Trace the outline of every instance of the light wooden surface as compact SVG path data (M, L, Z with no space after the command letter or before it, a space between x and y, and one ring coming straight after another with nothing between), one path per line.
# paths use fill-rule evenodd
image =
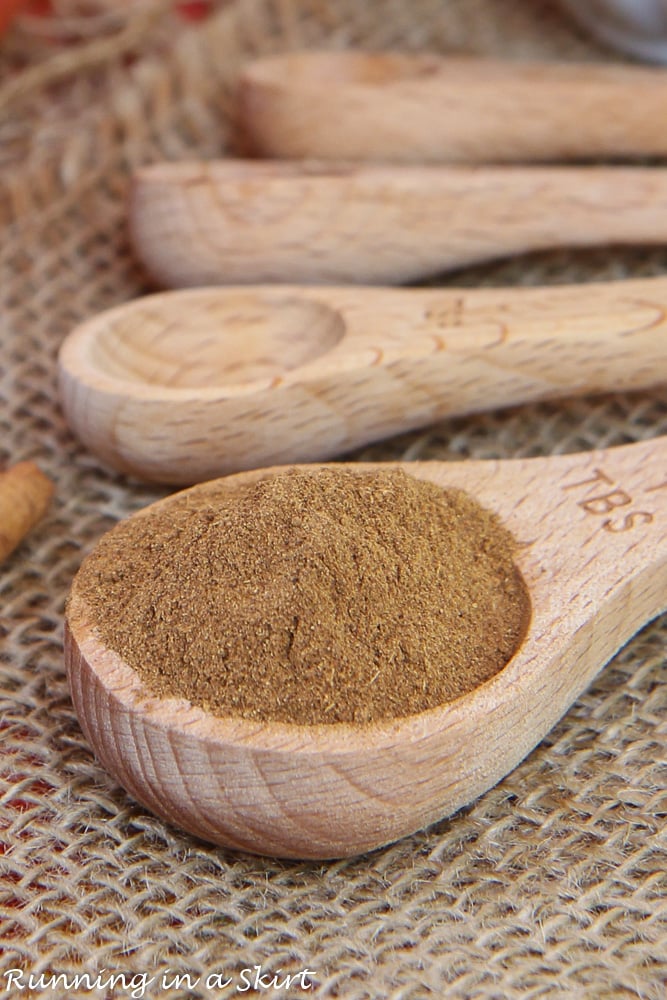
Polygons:
M142 479L188 484L233 471L271 464L324 459L377 439L428 424L443 417L551 397L644 387L667 381L667 277L641 280L543 288L405 290L380 288L246 287L172 291L130 302L89 320L67 337L59 358L61 395L68 423L81 440L106 463Z
M667 243L667 169L638 167L457 167L398 165L358 165L220 160L216 161L159 163L144 167L135 174L130 203L130 225L136 252L155 280L167 287L266 282L341 283L401 283L470 263L548 247Z
M136 799L170 822L215 843L278 856L321 858L351 855L397 839L471 802L510 771L547 733L615 651L644 623L667 608L667 438L607 451L518 461L406 464L406 471L444 486L462 487L499 514L521 543L517 560L529 587L534 612L527 637L513 660L496 677L455 702L413 717L360 729L345 725L305 727L216 718L182 700L153 698L142 686L137 674L97 639L94 622L74 583L66 628L66 662L73 700L84 732L100 761ZM134 516L148 516L168 498Z
M308 51L268 57L247 65L241 76L238 95L239 113L249 151L270 157L408 161L417 162L530 162L613 157L631 159L667 153L667 70L620 64L530 63L474 58L449 58L428 54L318 52Z

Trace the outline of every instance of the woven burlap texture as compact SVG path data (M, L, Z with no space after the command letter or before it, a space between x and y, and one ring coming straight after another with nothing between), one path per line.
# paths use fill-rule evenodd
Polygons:
M667 967L664 813L665 677L666 620L645 627L610 664L543 743L499 785L461 813L391 847L342 863L282 863L212 848L162 823L128 798L92 757L74 716L64 676L61 627L66 593L80 561L108 526L162 494L111 473L72 439L58 408L55 378L56 349L71 327L94 312L140 294L148 287L129 250L124 227L124 194L131 167L157 158L210 157L234 150L232 87L237 67L247 56L303 45L425 48L522 56L609 59L575 32L552 4L530 0L382 0L240 0L218 5L208 20L187 26L163 3L96 13L99 30L92 39L76 4L62 1L50 26L26 17L0 46L0 331L0 460L35 459L58 483L51 514L1 569L0 728L1 923L0 996L130 996L127 988L6 990L8 969L30 974L112 970L156 977L144 995L201 998L235 995L238 978L224 991L206 978L217 972L234 979L242 968L314 970L314 990L262 991L251 995L365 998L663 998ZM546 454L623 443L667 433L667 395L657 391L539 405L450 422L365 449L364 458L455 458ZM667 251L638 249L543 253L447 277L443 284L547 283L667 272ZM169 968L192 979L168 988L160 979Z

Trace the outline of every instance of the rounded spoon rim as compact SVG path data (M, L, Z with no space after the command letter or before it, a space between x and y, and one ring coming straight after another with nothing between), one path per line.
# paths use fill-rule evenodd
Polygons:
M498 673L457 698L409 716L392 717L369 723L298 724L275 720L253 720L241 716L217 715L193 704L184 698L157 695L149 690L137 673L123 658L94 634L94 626L90 626L81 643L68 618L68 628L72 638L105 690L126 708L137 712L147 721L172 734L184 733L205 743L251 745L259 749L307 756L323 752L343 757L368 749L385 750L419 737L427 722L429 731L445 729L445 725L432 724L437 720L469 713L471 702L487 701L501 683L499 679L512 666L527 645L530 628L516 653ZM121 670L131 682L111 685L97 668L101 658L108 659L112 670ZM92 640L99 646L94 661L85 652ZM182 721L163 717L172 712L187 712L188 718ZM75 613L88 606L73 601ZM475 706L475 714L483 715L483 705Z

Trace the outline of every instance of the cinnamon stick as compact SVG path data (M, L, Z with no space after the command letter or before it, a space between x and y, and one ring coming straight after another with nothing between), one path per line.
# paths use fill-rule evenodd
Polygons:
M0 563L10 555L28 533L44 516L49 506L55 487L51 480L31 461L17 463L0 474Z

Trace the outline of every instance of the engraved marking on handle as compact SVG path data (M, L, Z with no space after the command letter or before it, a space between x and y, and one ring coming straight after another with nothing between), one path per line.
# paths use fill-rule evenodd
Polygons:
M626 330L619 333L619 337L628 337L648 331L663 324L667 318L666 312L664 308L652 302L638 300L634 300L630 304L644 309L646 308L655 310L657 316L637 327Z
M426 320L433 323L441 328L449 328L462 326L465 320L465 299L461 296L442 305L433 306L427 309L425 315Z
M425 310L425 320L438 328L444 330L463 327L467 321L465 297L461 296L440 305L434 305ZM501 345L509 338L509 330L507 324L502 319L494 319L489 324L497 327L498 335L496 339L484 345L484 349L491 349Z
M586 495L576 502L585 514L603 517L635 503L633 497L616 483L604 470L595 467L593 476L580 481L563 485L564 490L586 490ZM639 525L651 523L654 519L654 512L637 509L623 512L622 516L606 516L601 525L602 529L612 533L619 533L627 531Z

